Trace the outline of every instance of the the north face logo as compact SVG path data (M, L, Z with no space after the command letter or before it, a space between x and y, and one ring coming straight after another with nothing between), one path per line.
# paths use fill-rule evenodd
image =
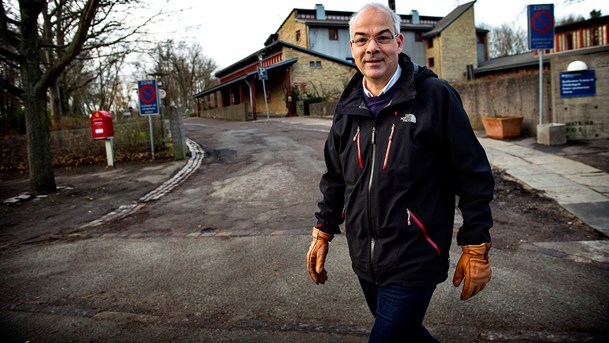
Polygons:
M410 113L409 114L405 114L402 118L401 116L400 120L405 123L411 122L409 123L416 123L416 118L414 114Z

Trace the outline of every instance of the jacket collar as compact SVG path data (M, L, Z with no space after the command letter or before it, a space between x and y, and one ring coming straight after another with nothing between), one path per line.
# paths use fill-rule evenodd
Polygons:
M336 110L337 115L358 115L371 116L363 100L363 74L358 70L346 87L337 105ZM393 87L397 87L392 103L394 104L412 99L416 96L415 81L415 65L406 54L402 53L399 56L399 64L402 70L401 76Z

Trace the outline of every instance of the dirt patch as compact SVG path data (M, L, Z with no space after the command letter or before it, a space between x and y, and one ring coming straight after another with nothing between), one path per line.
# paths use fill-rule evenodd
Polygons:
M495 198L491 204L493 213L494 225L491 234L496 247L504 249L515 249L524 243L531 242L556 241L571 241L603 239L603 236L576 217L564 209L555 201L547 197L541 192L526 188L501 170L494 170L496 183L495 192Z

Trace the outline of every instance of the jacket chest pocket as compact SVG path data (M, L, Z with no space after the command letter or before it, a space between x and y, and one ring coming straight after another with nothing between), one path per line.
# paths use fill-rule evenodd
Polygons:
M381 172L395 178L412 181L418 179L422 173L429 157L421 153L419 145L414 138L410 123L395 123L384 130L386 132L379 132L379 136L377 142L377 149L379 156L379 168Z
M345 140L345 144L341 156L342 166L345 182L352 185L355 184L362 175L366 166L367 160L366 155L368 152L368 145L369 139L360 126L357 126L355 130L349 135L347 140Z

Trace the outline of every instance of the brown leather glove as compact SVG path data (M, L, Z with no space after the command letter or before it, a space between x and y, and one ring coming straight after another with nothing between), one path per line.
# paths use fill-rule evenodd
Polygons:
M329 247L328 241L329 243L334 236L321 231L314 227L312 233L313 239L310 245L306 258L309 275L315 284L324 284L327 279L327 273L324 268L325 260Z
M462 280L466 279L459 299L466 300L483 290L486 285L491 279L490 254L491 243L484 243L479 245L470 245L462 246L462 254L457 264L453 279L453 284L456 288L461 284Z

